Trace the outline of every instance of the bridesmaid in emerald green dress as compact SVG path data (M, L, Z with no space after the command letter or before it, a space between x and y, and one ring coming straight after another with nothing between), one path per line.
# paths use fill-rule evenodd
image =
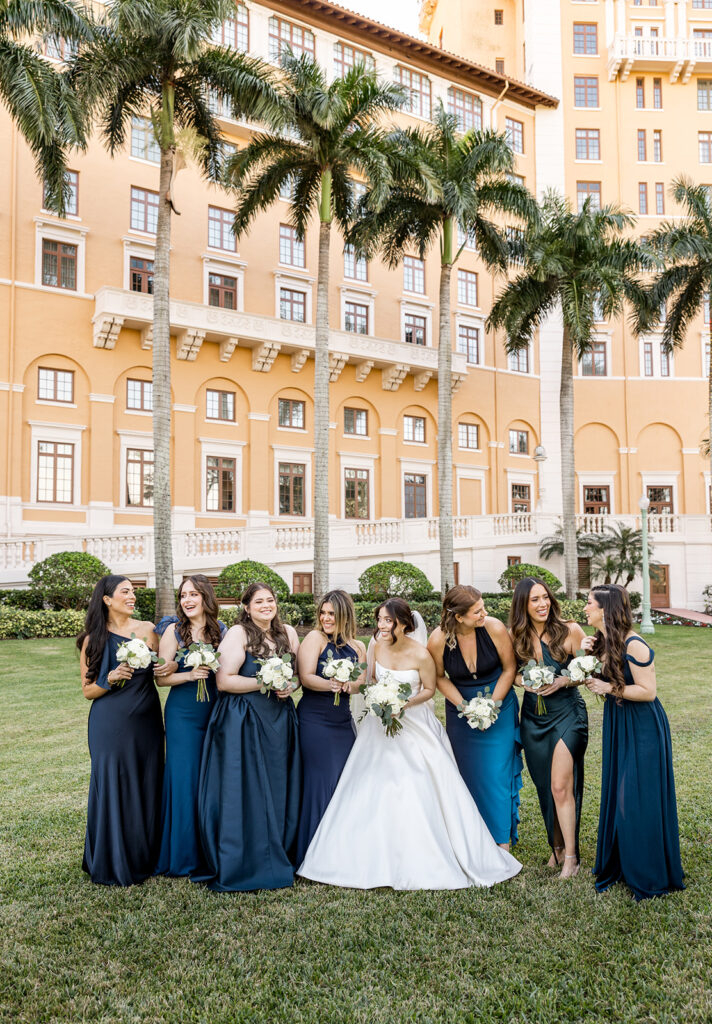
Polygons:
M551 686L537 691L545 702L546 713L537 714L537 695L522 683L521 673L516 681L525 691L521 712L521 740L529 772L535 784L552 854L549 866L562 865L561 878L573 877L579 871L579 832L584 782L584 757L588 739L588 718L585 703L575 683L561 673L582 647L585 633L578 623L562 620L558 602L548 586L539 579L530 577L520 581L514 592L510 613L510 633L520 668L532 659L554 669L556 679Z

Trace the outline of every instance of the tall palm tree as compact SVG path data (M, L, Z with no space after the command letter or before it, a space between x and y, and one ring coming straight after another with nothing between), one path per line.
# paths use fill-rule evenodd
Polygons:
M157 615L169 614L174 610L170 469L170 324L169 293L171 214L177 212L170 189L176 169L176 132L185 128L201 137L200 164L206 178L219 178L223 164L219 127L210 105L211 96L229 108L233 116L260 118L274 98L265 65L226 47L213 46L212 37L223 21L234 15L234 0L110 0L96 29L96 39L84 46L70 63L70 77L112 156L124 146L132 117L150 114L160 154L159 193L154 271L153 342L154 530Z
M66 76L55 69L28 41L36 35L77 43L91 37L91 25L81 7L70 0L0 0L0 96L34 155L37 173L45 182L45 206L63 215L69 191L66 175L67 151L73 147L86 148L86 135L81 106L75 93L69 88Z
M402 89L393 83L382 82L361 63L329 84L325 71L308 56L296 57L289 50L282 55L277 110L268 123L269 130L254 136L249 145L230 160L225 173L236 189L235 231L238 237L246 231L257 214L275 203L283 185L292 185L291 223L299 239L303 241L310 219L319 216L319 244L315 336L314 419L315 471L314 504L314 592L325 593L329 582L329 260L332 220L345 232L355 207L354 171L369 180L379 201L385 196L390 180L379 122L384 113L398 109L405 99Z
M634 240L622 236L634 225L634 218L613 205L596 210L588 199L580 212L573 212L567 199L549 191L542 201L539 219L531 223L525 231L517 252L521 265L520 272L508 284L494 303L488 319L490 329L505 329L507 352L516 352L529 346L537 329L549 314L559 309L563 320L561 364L560 410L561 458L564 556L566 592L569 597L575 597L578 581L575 492L573 359L580 359L592 346L595 334L595 309L598 303L605 320L621 315L626 299L642 307L646 305L637 273L652 264L645 252Z
M606 527L605 532L601 537L598 552L592 563L592 568L609 573L612 565L613 576L612 583L620 583L627 588L643 567L642 531L627 526L623 523L617 522ZM648 540L648 556L652 565L652 546ZM612 582L607 577L605 582Z
M396 266L409 251L416 250L421 258L437 243L440 255L438 350L438 457L440 580L443 594L454 582L454 565L452 507L452 387L451 274L465 243L458 245L458 228L474 239L480 256L490 270L506 270L508 247L503 231L489 218L506 212L524 220L535 213L535 204L529 192L508 177L513 169L513 153L505 137L490 130L471 131L463 135L458 129L458 118L446 112L440 101L433 112L432 123L424 128L395 129L388 138L389 150L394 160L395 185L384 204L372 195L366 196L349 238L366 254L379 250L390 267Z
M552 534L541 539L539 547L539 556L545 560L548 560L555 556L564 556L564 542L563 527L560 522ZM577 527L576 532L576 542L577 558L588 558L593 556L599 549L601 542L601 534L587 533Z

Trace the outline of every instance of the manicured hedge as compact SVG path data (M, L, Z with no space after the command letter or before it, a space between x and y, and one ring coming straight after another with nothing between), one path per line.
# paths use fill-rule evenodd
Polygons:
M31 611L8 609L0 606L0 639L52 638L76 636L83 630L85 619L84 612L74 610L48 611Z
M6 589L0 591L0 607L24 609L27 610L42 610L44 603L43 595L35 591L28 589Z
M427 577L420 569L408 562L393 560L387 560L370 566L359 576L360 600L382 600L387 597L398 596L410 601L417 600L427 600L432 592L432 587Z
M218 578L215 589L218 596L230 597L239 600L248 586L254 582L259 581L271 586L279 600L287 600L290 595L289 587L285 581L280 575L263 563L250 560L244 560L225 567L221 572Z

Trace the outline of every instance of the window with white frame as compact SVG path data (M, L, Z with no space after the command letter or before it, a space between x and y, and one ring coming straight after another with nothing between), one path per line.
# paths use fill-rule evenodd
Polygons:
M207 455L205 467L206 477L205 481L206 511L225 512L236 512L236 458Z
M295 289L282 287L279 290L279 299L280 319L289 320L302 323L306 322L306 293Z
M459 324L457 336L457 351L466 355L467 364L480 364L480 329L476 326L465 324Z
M395 71L395 79L407 90L408 100L406 109L412 114L424 118L429 119L431 115L431 82L427 76L412 69L400 66L396 66Z
M520 154L524 153L524 127L522 122L512 118L507 117L505 120L505 136L506 140L514 152Z
M425 273L424 260L411 256L405 256L403 261L404 275L404 290L408 292L421 294L425 294Z
M131 156L135 158L158 164L160 160L160 148L156 140L153 125L150 118L137 116L131 118Z
M154 494L153 488L154 470L154 452L149 449L127 448L126 453L126 505L138 507L152 507Z
M404 337L403 339L406 343L425 346L427 342L427 317L406 312L404 315Z
M38 399L44 401L73 404L74 400L74 371L55 369L47 367L38 367Z
M235 422L235 392L210 388L206 389L206 419L213 420Z
M208 247L236 253L237 245L236 237L233 231L234 215L232 211L212 206L208 206Z
M477 450L479 449L479 425L471 423L462 422L458 424L458 444L459 448Z
M278 398L278 424L280 428L288 428L301 430L305 429L305 402L302 400L298 400L286 398Z
M288 225L280 224L279 233L279 262L282 264L305 268L305 245L304 240L300 240L297 235L296 229Z
M127 380L126 405L127 410L146 412L152 412L153 408L153 385L151 381L129 378Z
M456 87L449 87L447 95L448 103L448 112L457 118L458 129L462 132L473 130L482 130L482 102L479 97Z
M529 454L529 431L516 428L509 430L509 452L512 454Z
M360 468L344 468L344 517L352 519L369 519L369 470Z
M46 287L52 287L72 291L77 291L77 268L78 248L77 244L71 244L48 238L42 238L42 284Z
M586 161L593 160L597 161L600 160L600 129L577 128L575 133L576 149L576 159Z
M527 346L508 354L508 370L520 373L530 373L530 368L529 347Z
M516 514L527 513L531 512L531 484L511 483L511 507L512 513Z
M369 305L346 300L344 304L344 330L350 333L356 333L365 335L369 333Z
M404 436L404 440L412 442L425 443L426 439L426 434L425 417L410 415L404 415L403 422Z
M368 410L350 407L344 407L344 434L353 435L364 437L368 436Z
M155 234L157 229L157 224L159 200L158 193L153 191L131 186L130 225L132 230Z
M208 278L208 291L209 305L236 311L238 302L238 290L237 277L210 272Z
M648 338L641 341L641 376L652 378L667 378L673 376L673 359L672 354L666 352L661 341Z
M458 298L458 303L471 306L478 306L477 273L465 270L458 270L458 284L457 288Z
M239 1L235 6L235 12L233 17L227 19L217 26L213 35L213 41L218 45L246 53L249 47L249 12L247 6Z
M347 245L344 249L344 277L350 279L365 282L368 280L368 265L365 257L361 255L357 256L354 245Z
M72 504L74 500L74 469L75 447L72 443L38 440L36 502Z
M336 77L344 79L347 73L359 64L363 65L367 71L371 71L375 70L375 62L372 54L367 51L359 49L349 44L338 41L334 45L334 68Z
M65 179L69 193L65 196L65 216L78 216L79 172L72 170L67 170L65 174ZM47 201L48 195L47 184L45 183L43 194L43 207L47 209Z
M581 372L583 376L593 376L598 377L607 376L607 345L605 340L594 340L589 349L583 353L581 361Z
M307 56L315 58L315 39L314 34L310 29L273 15L269 20L269 36L268 43L270 60L278 60L285 51L289 50L295 57Z

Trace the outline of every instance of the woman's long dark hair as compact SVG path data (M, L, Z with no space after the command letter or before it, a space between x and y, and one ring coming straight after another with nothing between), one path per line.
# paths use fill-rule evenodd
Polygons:
M290 640L284 625L280 619L277 599L272 587L265 583L256 581L246 589L241 598L243 609L238 622L245 630L247 641L245 648L255 657L267 657L273 654L281 655L291 651ZM254 623L249 614L249 605L255 594L261 590L266 590L274 597L277 604L277 611L270 625L270 629L266 632ZM274 650L268 645L267 638L271 639L274 644Z
M85 656L87 667L87 680L92 681L97 680L105 647L109 637L108 624L108 609L104 601L104 597L111 597L122 582L128 580L127 576L111 574L103 577L98 581L91 595L87 609L84 628L77 638L76 643L77 647L81 653L84 642L88 637L88 642Z
M550 607L544 630L548 638L548 647L554 659L559 662L565 661L568 655L564 646L569 635L568 626L562 618L558 601L549 587L543 580L535 577L526 577L517 584L513 594L509 617L509 627L518 664L524 664L535 658L534 649L535 630L528 613L528 604L531 591L535 585L540 585L545 589L550 601Z
M603 666L603 673L611 684L613 694L620 700L625 688L624 670L626 649L625 640L632 627L632 613L628 592L624 587L613 584L602 584L592 588L591 593L603 611L605 623L605 634L599 630L595 634L592 651L599 659Z
M376 609L374 615L375 619L374 638L378 638L378 617L381 610L385 610L394 623L391 629L391 644L396 642L395 630L398 623L404 624L406 633L415 631L416 627L412 612L408 603L404 599L397 597L392 597L381 603Z
M203 632L203 639L217 649L221 639L221 633L218 620L219 608L214 589L208 578L200 573L184 578L178 589L177 598L178 631L183 646L188 646L193 642L191 621L183 610L181 603L183 588L190 582L202 598L205 617L205 624Z

